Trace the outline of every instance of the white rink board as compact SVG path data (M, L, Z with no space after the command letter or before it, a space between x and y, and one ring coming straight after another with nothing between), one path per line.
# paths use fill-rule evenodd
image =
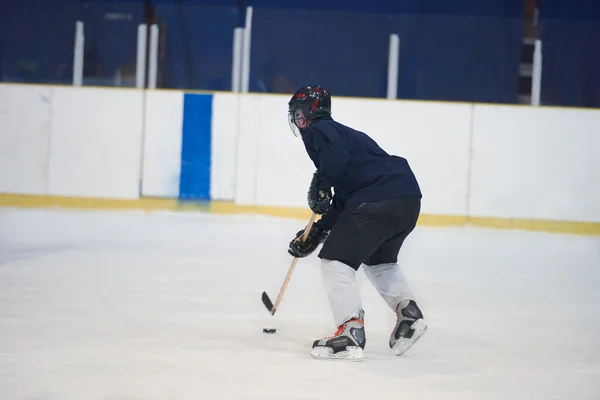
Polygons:
M258 143L256 147L258 163L254 167L257 178L255 185L255 204L263 206L274 206L307 207L306 196L315 166L307 155L301 138L294 136L287 123L287 104L289 96L270 95L260 97L260 116L257 124L258 132Z
M259 113L261 102L261 96L257 95L247 94L239 96L239 101L238 118L240 122L237 133L238 137L236 144L236 161L235 194L234 201L238 204L242 204L247 205L256 204L256 182L257 178L256 167L258 163L258 152L260 136L260 127L258 126L260 119ZM212 155L216 157L219 155Z
M161 91L147 90L146 95L145 130L143 162L143 177L142 196L177 198L179 193L181 165L182 127L183 121L183 93L178 91Z
M212 124L211 128L212 132L211 143L211 199L233 201L235 194L236 160L238 128L238 122L243 122L238 120L238 109L239 97L231 93L214 93L212 99Z
M471 105L459 104L370 101L340 98L335 99L332 106L335 119L356 129L362 130L374 138L387 152L407 158L419 179L424 196L423 203L423 213L466 215ZM315 167L307 154L301 139L293 136L287 124L287 102L290 96L279 96L241 95L240 123L240 140L238 146L238 175L236 181L236 202L240 204L306 207L306 193Z
M514 218L600 222L600 111L558 108L504 107L485 105L476 105L474 114L473 173L470 201L470 216L491 216L503 218Z
M49 195L107 198L134 199L139 198L139 193L142 145L143 91L131 89L115 89L59 87L53 89L52 106L52 128L51 151L49 163Z
M600 222L600 111L561 108L343 98L333 98L333 116L337 121L370 134L387 152L407 158L419 180L423 193L422 213L463 216ZM126 89L1 84L0 89L0 193L134 199L143 196L177 198L179 193L184 95L181 91L142 91ZM286 118L289 95L214 93L213 98L211 153L211 198L217 200L232 200L242 205L306 207L306 192L315 167L306 153L302 140L291 135Z
M147 91L145 122L143 185L143 196L177 198L179 194L181 167L182 135L185 93L178 91ZM211 151L211 199L216 200L233 200L235 189L236 159L237 111L238 100L234 94L220 93L212 96L213 105Z
M338 99L332 106L332 113L336 120L368 134L389 153L406 158L418 179L423 193L422 212L428 214L467 215L469 152L472 108L471 104L458 104L431 102L394 101L378 100L368 101L357 99Z
M0 87L0 193L37 194L48 194L48 160L50 153L50 143L52 128L51 124L53 87L27 86L3 84Z

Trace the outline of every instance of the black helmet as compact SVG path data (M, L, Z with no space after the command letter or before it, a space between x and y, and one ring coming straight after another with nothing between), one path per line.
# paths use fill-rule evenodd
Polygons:
M295 92L288 104L288 122L293 133L297 136L301 133L303 129L307 127L310 122L320 117L331 117L331 98L329 92L323 87L316 85L308 85L302 87Z

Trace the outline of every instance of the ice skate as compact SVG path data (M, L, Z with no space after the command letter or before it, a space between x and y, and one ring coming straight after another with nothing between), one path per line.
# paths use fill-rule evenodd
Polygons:
M366 338L364 328L364 313L361 309L359 318L354 318L342 324L333 336L317 340L313 344L313 349L311 353L312 357L316 359L341 360L350 361L362 361L364 357L363 350L366 343Z
M390 337L389 345L393 353L398 356L403 354L427 331L427 326L423 318L422 312L414 301L412 300L407 302L405 301L399 304L396 312L397 316L397 321Z

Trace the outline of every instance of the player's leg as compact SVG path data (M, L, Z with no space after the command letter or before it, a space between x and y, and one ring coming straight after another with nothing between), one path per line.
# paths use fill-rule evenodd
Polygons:
M355 275L357 270L364 260L378 248L385 238L390 236L392 232L382 228L379 222L357 210L358 207L351 207L342 213L324 244L320 253L323 284L326 289L335 324L339 328L334 335L317 340L313 344L312 356L316 358L353 360L358 361L363 360L363 350L366 344L366 337L364 327L364 316Z
M390 239L381 244L365 262L364 268L365 274L387 304L397 314L397 321L391 334L389 344L395 354L400 355L407 351L426 331L427 327L424 321L423 315L409 286L397 262L397 256L405 240L415 227L420 210L420 199L406 199L393 213L397 220L399 232Z
M415 300L414 295L408 283L397 262L397 256L406 236L403 234L399 234L382 244L365 262L363 267L365 274L368 279L391 309L395 311L402 300Z
M373 259L366 262L363 268L366 276L389 306L397 315L396 323L390 335L389 345L395 355L400 355L407 351L427 330L423 315L409 286L398 264L394 259L398 252L389 251L389 258ZM384 248L392 248L394 244L400 242L399 238L395 238L384 244ZM378 249L377 253L385 255L387 250Z

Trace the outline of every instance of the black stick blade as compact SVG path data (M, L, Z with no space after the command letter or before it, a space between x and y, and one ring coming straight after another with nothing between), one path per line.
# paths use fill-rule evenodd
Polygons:
M273 310L273 304L266 292L263 292L262 295L262 301L265 306L268 310L270 312L274 311Z

